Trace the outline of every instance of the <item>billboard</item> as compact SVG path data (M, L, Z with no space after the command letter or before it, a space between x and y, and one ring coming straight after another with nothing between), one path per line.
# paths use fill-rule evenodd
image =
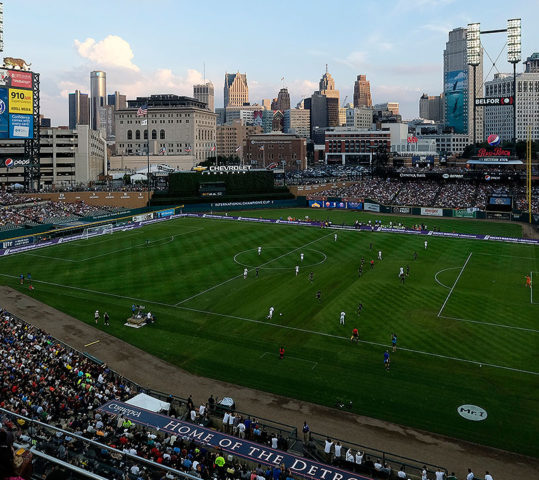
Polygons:
M465 97L468 87L468 74L466 70L457 70L446 73L444 90L446 105L446 124L455 129L455 133L467 133L467 105L465 105Z
M8 93L7 89L0 89L0 139L4 139L9 138L9 121L8 106Z
M33 76L32 72L12 70L8 69L0 69L0 139L26 139L33 138L34 132L34 120L33 115L34 111L33 107L34 103L33 94Z

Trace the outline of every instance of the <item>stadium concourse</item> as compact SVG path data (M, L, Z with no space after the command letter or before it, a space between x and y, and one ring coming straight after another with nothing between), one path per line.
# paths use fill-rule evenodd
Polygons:
M2 408L60 427L74 433L47 432L44 426L35 427L1 413L5 433L0 433L0 440L6 442L33 443L51 455L88 470L108 462L106 478L177 478L170 473L149 472L135 462L123 464L121 455L117 458L104 447L100 449L95 445L107 445L204 478L255 480L283 480L298 476L280 465L272 469L225 455L204 445L195 445L177 435L160 432L148 426L135 428L127 417L110 417L98 409L111 399L115 405L133 396L137 387L131 381L146 388L164 391L182 398L189 397L186 408L173 403L169 415L193 420L197 425L204 422L211 404L206 408L206 399L211 396L232 396L241 410L250 412L252 423L238 419L232 427L224 426L225 433L267 445L282 451L282 458L286 458L287 442L281 435L261 432L258 438L253 416L270 418L281 424L296 425L300 433L305 421L313 430L333 438L341 438L385 451L393 451L405 457L420 458L434 465L442 465L457 473L457 478L465 478L469 467L481 479L487 470L496 478L534 478L539 468L539 460L484 447L397 425L196 376L183 371L91 326L80 322L8 287L0 287L0 297L5 310L0 317L1 354L0 361L0 400ZM347 461L347 446L342 447L341 461L335 461L336 443L324 460L337 472L351 471L350 477L389 478L382 461L365 456L357 463L356 450L350 452L355 461ZM75 435L99 442L85 448ZM393 462L391 478L397 478L401 465ZM102 364L82 355L83 350L107 363ZM429 468L428 479L438 479L436 472ZM410 474L405 477L419 478L420 471ZM60 344L58 340L72 346L75 350Z

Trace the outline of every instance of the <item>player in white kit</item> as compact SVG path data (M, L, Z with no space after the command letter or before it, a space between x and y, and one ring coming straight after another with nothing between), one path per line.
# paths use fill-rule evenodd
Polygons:
M269 313L267 317L265 318L269 319L273 319L272 318L274 310L274 308L272 305L269 310Z
M346 313L343 311L342 313L341 311L340 318L340 325L345 325L345 317Z

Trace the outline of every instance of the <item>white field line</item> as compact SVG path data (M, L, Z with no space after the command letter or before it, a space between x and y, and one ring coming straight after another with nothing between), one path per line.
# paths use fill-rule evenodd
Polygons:
M481 321L466 319L459 318L448 316L440 315L438 318L448 319L451 320L469 323L478 324L489 326L505 328L510 329L530 332L535 333L539 333L539 330L537 329L528 328L509 325Z
M436 282L441 286L445 288L449 289L452 288L442 283L438 280L438 274L439 274L446 271L454 269L458 269L460 267L451 267L444 269L437 272L434 277Z
M192 299L204 294L217 288L243 276L243 273L237 275L207 289L178 302L173 306L178 306ZM298 250L303 249L309 245L334 234L332 233L329 234L316 239L279 256L272 259L258 266L259 269L265 266Z
M314 362L306 359L299 358L294 356L286 355L287 360L288 358L313 364L313 366L310 370L314 370L318 364L318 362ZM258 358L261 359L267 355L275 356L279 355L271 352L265 352Z
M48 256L41 255L28 252L22 252L21 255L27 255L51 259L55 260L66 261L75 263L79 263L109 255L116 253L146 246L146 242L144 242L121 249L116 250L97 255L92 256L81 259L76 260L58 257ZM165 243L159 245L163 245L172 241L177 237L189 234L204 229L201 227L186 232L180 233L173 235L169 235L150 241L148 246L151 247L153 243L155 243L165 239L169 239L169 241ZM94 245L88 245L88 247L92 247Z
M248 322L276 327L294 331L349 341L349 337L335 335L323 332L310 330L253 319L248 318L185 307L126 296L66 285L32 279L33 283L38 283L106 296L124 299L141 303L145 303L194 312L226 318L230 318ZM529 371L501 365L492 364L433 353L401 347L399 345L399 350L428 356L477 365L481 365L533 375L539 375L539 372ZM359 339L360 343L388 348L391 345L381 343L363 340ZM0 276L6 277L14 279L19 279L14 275L4 274L0 273Z
M440 316L454 289L464 270L472 255L471 251L466 261L462 267L460 272L455 281L439 312L437 316L440 317Z

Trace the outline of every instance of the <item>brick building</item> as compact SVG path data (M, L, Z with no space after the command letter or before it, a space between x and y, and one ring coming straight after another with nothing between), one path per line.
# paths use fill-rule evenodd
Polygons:
M292 170L305 169L307 165L307 160L306 139L293 134L285 134L278 132L273 133L249 135L243 145L243 158L246 163L253 166L253 168L265 168L273 164L279 167L284 167L285 170Z

